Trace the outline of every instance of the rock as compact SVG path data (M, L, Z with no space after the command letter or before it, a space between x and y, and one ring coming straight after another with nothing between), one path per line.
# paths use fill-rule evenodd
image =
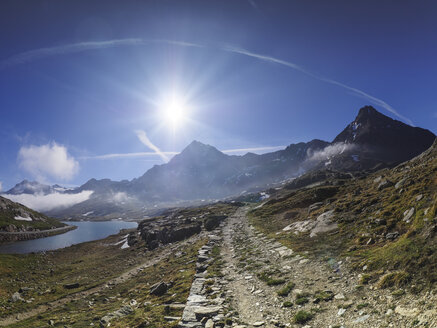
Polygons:
M404 308L400 306L398 306L395 308L395 312L400 315L410 317L414 317L418 315L419 311L417 308Z
M324 213L317 217L315 226L312 229L310 235L311 238L316 236L320 233L328 232L337 229L338 225L337 223L332 221L332 220L334 216L334 210L331 210Z
M151 287L150 292L151 295L160 296L161 296L166 293L166 292L168 288L167 284L163 282L159 282Z
M366 321L370 318L370 315L363 315L361 316L355 320L354 319L354 323L362 323Z
M164 320L165 320L169 322L179 321L182 318L180 317L168 316L164 316Z
M334 297L334 299L339 300L344 300L345 298L344 294L340 293L336 294Z
M416 199L416 202L420 201L423 197L422 193L421 195L420 193L417 197L416 195L415 201Z
M54 326L55 324L54 320L48 320L48 325L50 326Z
M388 316L392 315L394 311L392 309L388 309L385 315Z
M393 240L398 238L399 236L399 232L396 231L396 232L387 233L385 237L388 240Z
M12 296L10 300L10 301L15 303L16 302L20 301L24 301L24 300L21 296L19 292L15 292Z
M103 327L107 326L110 321L116 318L120 318L130 314L134 312L134 311L131 306L124 306L118 310L108 314L101 318L100 322L100 326Z
M205 328L214 328L214 323L212 319L208 319L208 320L205 325Z
M402 187L406 184L407 179L405 178L403 179L402 179L396 183L395 188L396 189L398 189Z
M390 180L386 180L386 179L382 181L381 181L378 186L377 188L379 192L380 191L389 187L393 186L393 184Z
M316 210L320 208L324 203L322 202L318 202L314 203L308 207L308 214L312 213L311 212Z
M407 210L404 212L404 216L403 221L406 221L404 222L409 223L411 219L415 212L415 208L413 206L411 209Z
M265 322L263 321L258 321L260 322L256 322L252 324L254 327L260 327L265 325Z
M75 289L80 287L80 284L76 282L77 283L72 283L63 285L64 288L67 289Z
M218 313L221 309L221 307L215 306L202 306L195 309L194 308L194 313L196 317L197 320L201 320L203 318L210 318L218 314Z
M346 311L346 309L342 308L341 307L338 311L337 316L343 316L343 315Z

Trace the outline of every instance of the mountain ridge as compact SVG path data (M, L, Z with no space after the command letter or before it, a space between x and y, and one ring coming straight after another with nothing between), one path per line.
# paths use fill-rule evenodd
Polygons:
M54 215L62 215L73 208L73 213L94 210L93 204L103 208L106 203L108 210L96 211L96 215L104 215L112 211L123 213L126 208L151 207L161 203L176 204L186 201L204 200L209 201L237 195L252 190L259 190L274 186L312 170L327 169L344 172L373 171L380 168L394 166L423 152L434 142L435 136L431 131L411 126L386 116L370 106L364 106L359 111L354 120L350 123L330 142L318 139L289 145L284 149L261 155L250 153L241 156L225 154L214 147L194 140L167 163L154 166L139 177L131 180L115 181L108 179L91 179L81 186L67 193L73 193L89 190L95 191L90 199L82 204L78 204L66 210L50 212Z

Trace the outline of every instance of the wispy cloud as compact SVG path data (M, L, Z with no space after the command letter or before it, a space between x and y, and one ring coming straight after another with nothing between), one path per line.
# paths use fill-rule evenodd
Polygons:
M307 154L308 156L308 160L311 161L320 161L324 160L329 159L334 156L350 151L356 148L356 145L352 144L348 144L343 142L339 142L332 145L330 145L321 150L316 151L312 151Z
M147 147L153 150L157 155L161 157L164 162L168 162L169 158L166 153L162 152L156 145L151 142L151 141L147 136L145 132L146 131L140 130L135 131L135 132L139 140Z
M158 156L160 155L155 152L135 152L131 153L115 153L99 155L91 156L83 156L78 158L81 159L98 159L105 160L110 159L131 158L149 157L152 156ZM178 152L160 152L166 156L170 156L178 154Z
M256 153L268 151L272 151L284 149L287 146L268 146L266 147L260 147L244 148L230 149L226 150L222 150L222 152L227 154L242 153L252 152Z
M224 46L223 50L230 52L247 56L260 60L277 64L285 66L301 72L318 80L331 84L338 86L352 92L353 94L362 98L366 99L374 104L379 106L385 109L399 118L411 125L414 125L412 120L402 115L397 111L390 105L384 101L361 90L350 86L332 79L321 76L310 71L297 64L279 59L273 57L252 52L245 49L229 46Z
M154 152L144 152L122 153L113 153L100 155L79 157L79 159L90 160L104 160L115 159L132 158L153 157L160 156L162 159L162 155L169 157L179 154L179 152L169 151L160 151L160 153ZM263 146L261 147L239 148L232 149L222 150L223 153L230 154L244 154L248 152L261 153L268 151L274 151L283 149L287 146Z
M4 60L0 62L0 70L13 66L52 56L65 54L76 53L91 50L122 46L133 45L140 45L144 43L142 39L131 38L127 39L111 40L104 41L82 42L51 47L36 49L20 53Z
M284 66L296 70L313 78L345 89L349 91L356 96L363 98L384 109L411 125L414 125L411 119L404 116L383 100L359 89L312 72L295 63L279 59L274 57L253 52L246 49L232 46L213 46L176 40L128 38L129 39L120 39L103 41L87 42L82 42L32 50L15 55L0 62L0 70L13 66L30 62L39 59L51 56L74 53L91 50L124 46L142 46L148 44L156 43L167 44L185 47L211 48L255 58L262 61L269 62ZM248 0L251 5L258 8L254 0Z
M255 9L258 10L258 6L254 0L248 0L249 4Z

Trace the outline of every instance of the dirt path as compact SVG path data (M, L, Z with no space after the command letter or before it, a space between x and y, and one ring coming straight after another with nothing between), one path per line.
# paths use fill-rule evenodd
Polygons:
M0 328L29 318L45 312L50 309L51 310L62 306L70 302L85 298L93 294L101 292L104 290L125 282L141 273L145 269L159 262L168 257L178 249L183 248L186 244L195 242L203 235L196 235L178 244L165 246L152 253L152 252L148 254L152 255L143 263L132 268L118 276L107 281L100 285L83 291L68 295L59 299L46 304L40 305L33 309L28 311L8 316L0 319Z
M306 323L311 327L390 327L395 325L399 327L410 327L413 320L408 314L409 300L395 300L390 291L378 290L359 286L359 275L347 273L341 262L310 259L298 254L256 231L249 223L246 214L247 209L240 209L235 215L229 218L223 229L223 241L221 252L223 262L223 292L232 309L234 309L234 320L244 327L283 327L294 326L294 317L300 310L310 314L312 318ZM277 292L289 283L294 285L287 296L279 296ZM423 324L430 323L435 312L428 311L422 320ZM420 304L420 298L413 303ZM289 307L284 306L284 302L288 302Z

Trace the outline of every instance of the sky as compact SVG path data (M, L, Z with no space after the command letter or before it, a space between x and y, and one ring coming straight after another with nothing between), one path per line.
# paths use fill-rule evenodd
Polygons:
M293 1L289 0L175 1L40 1L5 0L0 3L0 185L5 191L23 179L70 186L81 185L91 178L130 179L140 176L154 165L164 163L194 140L212 145L229 154L261 153L283 148L290 144L316 138L331 141L354 118L361 107L371 105L390 117L437 132L437 101L434 94L437 81L437 5L435 1Z

